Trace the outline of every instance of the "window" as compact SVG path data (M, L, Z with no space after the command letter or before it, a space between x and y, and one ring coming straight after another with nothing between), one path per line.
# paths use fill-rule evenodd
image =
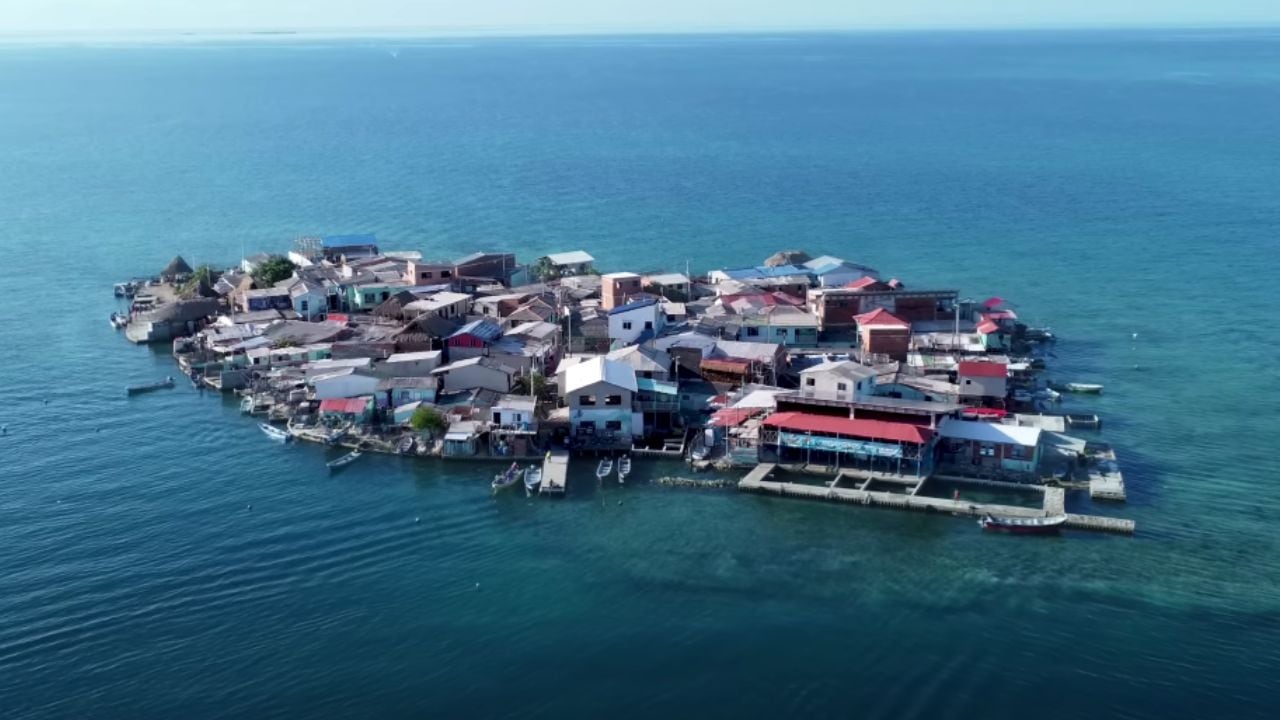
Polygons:
M622 324L622 328L625 330L629 330L632 329L632 323L629 321L624 321Z
M596 406L596 400L595 396L591 395L583 395L579 397L579 406Z
M579 432L583 432L589 434L594 433L595 427L595 421L581 421L578 426Z
M615 431L619 431L623 428L620 421L606 421L605 428L607 430Z
M815 379L811 377L805 379L805 384L807 387L811 387L815 386Z
M651 321L646 321L644 324L644 329L649 330L653 329L653 322Z
M381 300L384 301L388 300L390 296L390 292L388 291L383 291L381 294Z
M300 308L302 313L308 313L308 301L304 299L300 301Z
M839 382L837 385L837 391L846 391L848 388L847 383Z
M430 279L433 277L433 273L430 271L421 271L420 274L420 279Z
M994 445L990 443L981 443L980 448L980 455L986 457L994 457L995 453Z
M371 305L376 302L376 295L373 293L365 293L363 296L364 304Z
M967 386L972 385L972 380L968 379L965 379L963 384Z
M856 385L856 389L860 391L861 390L863 389L863 385L861 381L859 381Z
M607 406L620 406L622 402L622 395L608 395L605 399L604 404Z
M746 335L749 337L755 337L759 335L759 329L756 327L747 327L746 330Z
M448 270L442 270L440 276L442 278L448 278L452 276L452 272Z

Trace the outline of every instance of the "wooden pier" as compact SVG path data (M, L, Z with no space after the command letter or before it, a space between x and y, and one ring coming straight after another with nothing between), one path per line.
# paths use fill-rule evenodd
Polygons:
M569 452L562 450L551 450L545 456L542 468L542 480L539 490L539 495L563 495L566 491L569 460Z
M987 514L1011 517L1040 517L1063 514L1065 491L1060 488L1046 488L1044 505L1040 508L969 502L960 500L856 489L846 487L814 485L772 481L767 479L777 466L768 463L756 467L737 484L742 491L870 506L967 516L976 518ZM1134 520L1066 513L1065 528L1132 534L1135 530Z

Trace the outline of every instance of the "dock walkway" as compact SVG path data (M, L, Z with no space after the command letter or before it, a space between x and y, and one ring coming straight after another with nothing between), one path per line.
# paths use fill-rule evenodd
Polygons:
M569 452L562 450L551 450L545 456L542 469L542 480L539 490L539 495L563 495L566 491L569 460Z

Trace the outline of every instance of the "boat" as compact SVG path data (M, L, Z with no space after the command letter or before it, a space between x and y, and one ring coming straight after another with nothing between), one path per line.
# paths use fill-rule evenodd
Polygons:
M247 395L242 398L240 405L240 412L243 414L251 414L254 408L255 403L253 398L251 395Z
M353 462L361 457L362 453L359 449L355 449L348 454L326 463L327 467L332 471L343 467Z
M396 449L396 453L402 455L411 453L414 449L416 442L416 438L412 435L405 435L397 444Z
M165 380L148 384L131 386L127 387L126 391L128 395L132 395L144 393L167 388L173 388L175 384L173 379L170 375Z
M994 516L986 513L978 522L982 529L987 530L1008 532L1014 534L1050 534L1057 533L1066 521L1066 514L1062 515L1043 517L1020 517Z
M526 495L530 495L537 490L540 485L542 478L542 469L535 465L531 465L525 472L524 477L524 483L526 491Z
M282 442L288 442L293 437L286 431L264 422L258 424L259 429L270 438Z
M619 483L621 484L625 483L625 479L631 473L631 458L625 455L619 459L617 466L617 472Z
M495 476L491 484L492 489L494 493L514 487L521 481L523 473L517 463L513 462L505 472Z
M111 327L118 330L123 328L127 325L129 320L127 315L117 312L112 312L109 319Z
M1051 388L1043 388L1035 392L1034 395L1037 398L1058 402L1061 398L1061 393L1058 391Z
M603 458L597 466L596 475L599 480L602 480L612 472L613 466L613 460L610 458Z
M1101 429L1102 423L1101 419L1095 414L1068 414L1065 416L1067 425L1073 428L1090 429Z
M1051 389L1061 392L1065 392L1085 394L1100 394L1103 390L1103 385L1099 384L1070 382L1072 383L1060 383L1051 385Z

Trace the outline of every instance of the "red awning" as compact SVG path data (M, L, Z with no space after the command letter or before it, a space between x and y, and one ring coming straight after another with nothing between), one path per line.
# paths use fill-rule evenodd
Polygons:
M978 333L985 334L990 334L998 331L999 327L996 323L990 320L985 320L976 327Z
M356 415L364 413L368 406L368 397L362 397L360 398L336 398L326 399L321 401L319 410L323 413L327 412L343 414L351 414Z
M1007 366L1002 363L975 361L963 361L958 364L958 373L960 376L977 377L1007 377Z
M745 361L716 359L703 359L700 365L701 369L716 372L720 372L744 375L749 371L749 363Z
M794 432L815 432L869 440L921 444L927 443L933 435L933 430L912 424L877 420L857 419L817 415L795 412L780 412L770 416L763 421L766 426Z
M1009 413L1005 410L997 408L974 407L976 408L966 408L962 414L974 416L982 416L1003 418Z

